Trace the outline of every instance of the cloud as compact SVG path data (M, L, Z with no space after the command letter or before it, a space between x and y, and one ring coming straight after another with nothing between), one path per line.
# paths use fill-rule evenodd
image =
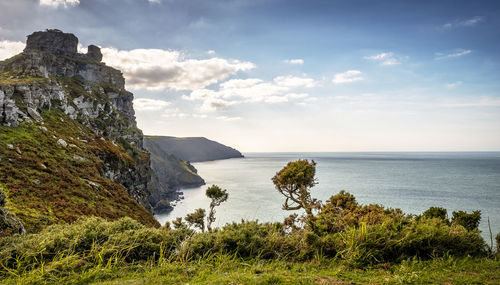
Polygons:
M115 48L102 48L103 60L109 65L119 69L123 72L126 80L127 87L134 89L157 89L192 90L204 88L211 84L216 83L239 71L245 71L255 68L254 64L250 62L242 62L238 60L229 60L216 57L202 60L192 59L185 59L183 54L179 51L156 49L147 49L119 50Z
M302 92L296 92L304 89L311 88L317 85L316 81L310 78L297 77L293 76L279 76L270 81L265 81L261 79L254 78L246 79L232 79L220 84L218 90L206 89L200 89L192 91L189 95L182 96L183 99L193 101L197 100L202 101L202 104L199 109L204 112L214 111L238 104L245 103L282 103L302 99L310 96L306 93Z
M370 56L365 56L364 58L368 60L379 62L380 65L388 66L400 64L401 62L394 56L392 52L388 52L390 53L381 53L376 55Z
M40 0L40 6L46 6L50 7L57 8L60 6L66 8L74 6L78 6L80 4L80 0Z
M241 117L231 117L223 116L219 116L215 118L218 120L227 121L232 121L241 120Z
M25 46L25 44L21 42L17 41L13 41L3 40L4 41L0 41L0 60L4 60L22 52Z
M349 70L343 73L339 73L335 74L332 80L333 83L335 84L350 83L363 80L362 73L361 71L357 70Z
M446 54L444 53L436 53L436 55L435 59L438 60L443 59L460 57L469 54L473 52L471 50L457 49L457 50L451 53Z
M304 60L302 59L288 59L283 61L286 63L296 65L300 65L304 64Z
M450 29L462 27L471 27L476 25L484 21L485 19L484 17L480 16L476 16L465 20L458 20L451 22L446 23L440 27L443 29Z
M481 97L479 98L474 100L457 102L450 102L441 104L442 106L447 107L457 108L470 107L500 107L500 98L492 97Z
M208 50L207 53L209 55L215 55L216 52L213 50Z
M161 4L162 0L148 0L149 3L157 4Z
M461 85L462 85L463 82L461 81L457 81L455 82L446 84L446 87L450 89L457 87Z
M137 98L139 99L134 99L133 102L134 110L139 112L144 111L157 111L163 109L171 104L170 102L162 100L149 99L145 98Z

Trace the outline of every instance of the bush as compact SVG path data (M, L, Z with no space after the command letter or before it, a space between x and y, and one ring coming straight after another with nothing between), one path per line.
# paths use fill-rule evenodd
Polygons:
M480 211L474 211L470 214L464 211L455 211L451 214L453 215L452 219L452 223L454 223L462 226L468 230L469 231L476 230L478 227L481 219L481 215Z
M447 220L447 211L445 208L439 207L431 207L423 213L423 216L429 218L438 218L443 220Z

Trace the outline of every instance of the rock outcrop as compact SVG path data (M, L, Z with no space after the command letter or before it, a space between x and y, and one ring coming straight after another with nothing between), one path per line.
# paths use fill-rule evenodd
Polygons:
M6 196L3 190L4 190L2 185L0 185L0 237L7 236L13 234L25 234L26 231L23 225L16 216L12 214L6 209L5 209L7 201L6 200Z
M150 190L149 202L153 205L156 214L163 213L170 211L172 207L168 205L168 201L172 201L177 199L179 193L176 191L181 188L195 187L200 186L205 184L205 181L197 174L197 170L188 162L179 159L173 155L165 152L154 140L144 139L144 146L151 154L151 165L153 172L150 183L152 186Z
M149 154L143 149L143 135L136 125L134 110L132 104L133 94L125 90L125 81L121 72L102 63L102 54L99 47L93 45L89 46L87 54L77 53L78 40L76 36L56 30L48 30L43 32L36 32L28 36L26 47L22 53L0 63L0 125L7 127L17 127L24 123L38 124L43 128L45 118L43 113L49 110L61 110L70 120L74 120L92 131L96 138L106 138L103 143L109 140L118 146L123 147L132 161L123 158L121 153L118 159L107 151L97 153L103 164L101 176L124 185L130 196L152 213L152 207L148 200L150 195L148 184L151 175Z

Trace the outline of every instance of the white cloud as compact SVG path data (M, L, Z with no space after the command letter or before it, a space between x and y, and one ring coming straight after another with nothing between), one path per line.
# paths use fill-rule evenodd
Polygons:
M60 6L67 8L72 6L76 6L80 4L80 0L40 0L40 5L42 6L46 6L50 7L57 8Z
M318 84L317 83L316 81L310 78L297 77L293 76L279 76L273 79L273 81L277 84L275 85L286 87L293 87L291 88L298 87L305 87L309 88L314 87Z
M457 81L455 82L454 82L446 84L446 87L450 89L457 87L461 85L462 85L462 81Z
M302 59L288 59L283 61L286 63L296 65L300 65L304 64L304 60Z
M460 57L472 53L472 51L470 50L459 49L451 53L446 54L444 53L436 53L436 55L435 59L440 60L440 59L453 58Z
M376 55L370 56L366 56L364 57L365 59L374 61L379 62L380 65L390 66L392 65L396 65L401 63L400 60L395 57L392 52L388 52L390 53L381 53Z
M333 83L335 84L350 83L363 80L362 73L361 71L357 70L349 70L343 73L339 73L335 74L332 80Z
M466 101L448 102L441 104L442 106L447 107L454 107L458 108L469 107L500 107L500 98L492 97L480 97L480 98L473 100Z
M307 88L311 88L317 85L316 81L310 78L297 77L293 76L279 76L270 81L264 81L260 79L253 78L247 79L232 79L220 84L218 90L206 89L200 89L192 91L189 96L185 95L181 97L186 100L198 100L203 101L200 110L204 112L213 111L225 108L229 106L244 103L255 103L259 102L268 103L280 103L303 99L309 96L306 92L295 92Z
M208 50L207 53L209 55L215 55L216 52L213 50Z
M484 17L480 16L476 16L465 20L459 20L451 22L446 23L440 28L445 29L449 29L461 27L471 27L476 25L484 21L485 19Z
M0 41L0 60L4 60L22 52L25 46L25 44L21 42L17 41L13 41L3 40L4 41Z
M209 85L218 82L239 71L249 70L255 68L254 64L250 62L243 62L236 60L228 60L216 57L202 60L192 59L185 59L183 54L178 51L155 49L147 49L119 50L115 48L101 48L103 55L103 61L110 65L119 69L123 72L126 79L127 87L134 89L158 89L193 90L204 88Z
M219 116L215 118L218 120L227 121L232 121L241 120L241 117L233 117L223 116Z
M171 103L167 101L143 98L137 98L139 99L134 99L133 102L134 110L139 112L144 111L157 111L162 109L170 105Z

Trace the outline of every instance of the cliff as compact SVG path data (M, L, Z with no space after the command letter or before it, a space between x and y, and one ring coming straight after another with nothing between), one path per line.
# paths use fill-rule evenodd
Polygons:
M166 136L145 136L144 141L147 149L148 145L155 144L160 149L165 152L173 155L182 160L192 162L196 162L216 160L232 158L240 158L244 156L241 153L235 149L205 138L203 137L189 137L181 138ZM155 151L149 150L153 153Z
M0 63L0 181L6 197L5 210L14 215L23 223L28 231L36 231L50 224L75 220L81 216L93 215L111 219L129 216L147 225L159 225L152 215L150 183L151 174L149 153L144 149L142 132L137 128L132 104L133 94L125 90L122 72L101 63L102 55L98 46L89 46L87 54L77 53L78 40L74 35L55 30L48 30L44 32L36 32L28 36L26 48L22 53Z
M154 210L155 213L163 213L172 210L169 201L177 199L179 194L176 190L182 187L194 187L204 185L205 181L197 174L197 170L188 162L180 160L177 157L162 150L155 140L144 139L144 146L151 154L151 165L153 172L151 183L153 187L151 189L150 202L155 205Z

